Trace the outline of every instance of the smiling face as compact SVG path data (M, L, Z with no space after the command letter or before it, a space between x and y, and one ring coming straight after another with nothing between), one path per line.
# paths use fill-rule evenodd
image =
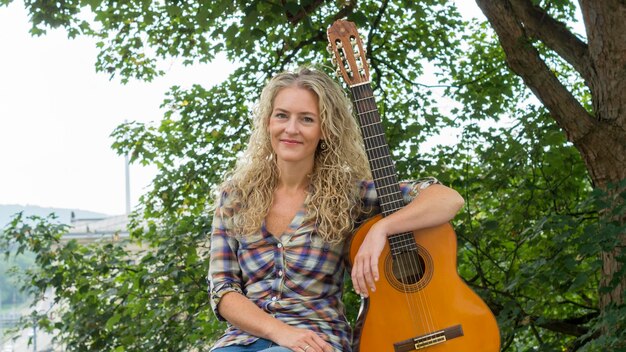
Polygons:
M290 86L280 90L274 98L272 111L269 120L269 130L272 148L276 154L279 167L288 163L302 167L313 168L315 153L321 137L321 126L318 103L318 97L310 90L296 86Z

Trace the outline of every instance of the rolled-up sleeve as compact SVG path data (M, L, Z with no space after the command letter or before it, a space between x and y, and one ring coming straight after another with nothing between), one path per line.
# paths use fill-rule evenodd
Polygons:
M217 309L219 302L226 293L235 292L243 293L241 285L242 280L241 269L238 261L237 254L239 243L236 238L230 232L229 224L231 224L232 211L232 207L228 206L228 194L224 192L215 211L213 219L210 246L210 258L208 278L209 284L209 293L211 302L211 306L218 320L226 321L219 313Z
M420 191L425 189L434 184L442 184L434 177L425 177L427 178L420 179L416 181L404 181L400 182L401 191L403 196L404 201L408 204L410 202L419 195Z

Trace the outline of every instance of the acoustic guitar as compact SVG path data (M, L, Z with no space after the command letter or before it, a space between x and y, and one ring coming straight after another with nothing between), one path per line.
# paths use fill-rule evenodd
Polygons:
M380 278L376 285L377 290L361 301L361 306L353 337L353 352L404 352L413 351L436 352L494 352L500 350L500 337L496 320L488 307L464 282L458 275L456 267L456 235L450 224L446 224L409 233L403 233L390 236L379 260ZM381 214L367 221L357 229L349 244L349 265L353 263L357 252L372 225L383 217L393 213L404 205L394 166L381 124L380 117L369 81L369 71L362 42L353 23L339 19L328 29L329 49L333 54L341 75L350 87L381 209Z

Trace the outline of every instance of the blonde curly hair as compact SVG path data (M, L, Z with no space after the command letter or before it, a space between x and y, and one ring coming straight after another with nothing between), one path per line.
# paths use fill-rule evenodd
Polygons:
M271 146L268 126L274 100L279 91L287 87L295 86L310 90L318 97L322 137L328 147L322 152L319 146L316 152L313 171L309 176L309 193L304 203L309 214L306 220L315 219L318 233L326 242L335 243L340 242L353 228L353 219L361 210L360 194L357 181L371 178L359 128L352 114L352 104L341 87L322 71L306 67L293 72L284 72L277 75L270 80L262 91L259 102L256 107L252 133L246 150L220 188L229 193L229 198L238 209L233 215L232 222L234 233L245 236L259 231L273 201L273 193L278 183L279 171L276 162L276 156Z

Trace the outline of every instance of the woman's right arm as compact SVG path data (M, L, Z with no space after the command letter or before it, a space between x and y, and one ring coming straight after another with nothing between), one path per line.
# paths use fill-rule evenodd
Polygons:
M312 331L304 329L295 328L284 323L265 312L252 302L248 298L237 292L230 292L222 297L221 301L218 306L218 310L221 316L227 320L234 326L252 335L273 341L282 346L287 347L295 351L299 348L303 349L307 345L312 346L306 351L327 351L332 352L332 348L320 337Z
M290 349L294 351L300 351L306 348L306 352L332 352L333 348L329 344L313 331L290 326L273 317L269 314L263 311L246 297L237 292L229 292L223 296L218 306L219 314L234 326L252 335L273 341L279 345ZM310 345L310 349L305 347Z

